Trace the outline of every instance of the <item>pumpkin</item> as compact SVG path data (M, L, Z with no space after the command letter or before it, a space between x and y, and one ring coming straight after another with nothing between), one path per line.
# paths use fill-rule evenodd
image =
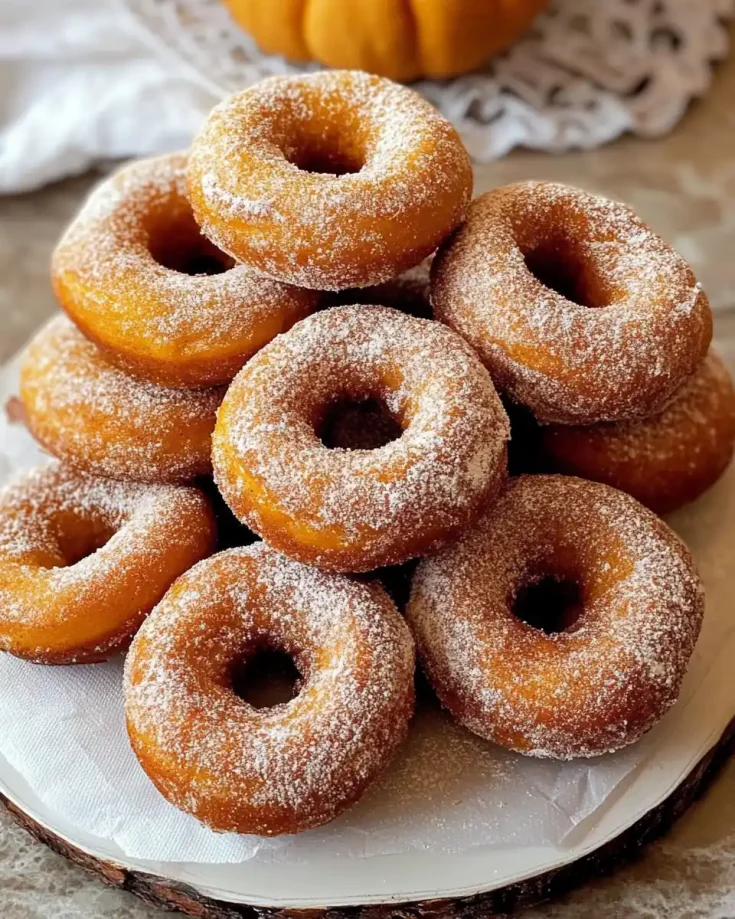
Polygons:
M409 81L423 76L444 77L475 69L495 53L508 46L526 29L537 12L546 4L546 0L225 0L233 16L266 52L279 54L296 61L315 60L329 67L367 70L399 81Z

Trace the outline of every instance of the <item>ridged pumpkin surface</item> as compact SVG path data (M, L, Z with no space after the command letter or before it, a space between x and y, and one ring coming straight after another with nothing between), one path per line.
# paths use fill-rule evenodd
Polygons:
M266 52L277 53L294 60L315 60L330 67L367 70L397 80L408 81L422 76L441 77L473 70L494 54L511 44L528 26L535 15L546 4L546 0L348 0L225 0L235 18Z

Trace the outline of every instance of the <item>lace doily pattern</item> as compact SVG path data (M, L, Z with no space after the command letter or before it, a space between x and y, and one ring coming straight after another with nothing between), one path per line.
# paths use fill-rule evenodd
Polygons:
M448 81L422 81L416 85L458 127L472 156L481 163L501 156L518 146L555 152L600 146L627 132L651 138L671 130L692 100L704 94L712 80L712 64L726 55L728 48L727 20L735 14L735 0L562 0L554 0L526 37L482 71ZM174 57L216 95L223 95L270 75L294 72L301 68L278 57L264 55L232 19L221 0L120 0L162 53Z

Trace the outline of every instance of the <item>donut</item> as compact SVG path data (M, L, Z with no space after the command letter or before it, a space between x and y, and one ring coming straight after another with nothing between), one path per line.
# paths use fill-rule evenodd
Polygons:
M169 802L215 830L271 836L302 831L330 821L357 800L388 763L406 735L414 706L414 650L409 630L382 588L295 563L261 543L221 553L198 565L177 581L137 634L126 661L124 684L126 720L132 748L150 779ZM237 684L263 653L280 652L296 666L296 697L268 708L256 707L237 693Z
M228 383L254 352L317 307L316 294L258 277L213 246L197 228L186 194L186 156L180 153L138 161L121 169L94 191L61 240L52 258L52 282L59 302L79 328L125 370L152 381L174 387L202 387Z
M351 71L333 71L286 77L273 77L229 98L214 109L193 143L188 169L190 201L201 229L220 249L267 276L302 287L329 290L368 286L385 281L422 262L460 222L471 197L473 179L470 160L453 126L415 92L377 76Z
M460 723L479 735L513 751L532 756L560 759L595 756L623 748L645 734L675 702L699 632L703 613L703 590L686 547L668 526L631 497L608 486L571 477L549 475L512 478L496 504L458 543L417 566L407 611L422 666L441 702Z
M216 535L208 502L199 490L165 485L143 485L88 476L56 462L24 474L0 492L0 650L43 664L98 663L127 648L139 625L177 577L212 551Z
M646 506L660 514L672 511L700 496L718 480L730 463L735 445L735 391L729 372L716 352L711 350L701 366L660 414L646 420L582 426L547 426L539 429L541 463L549 470L605 483L629 493Z
M329 414L322 425L321 438L327 446L349 449L376 449L397 438L401 432L400 426L384 404L373 398L359 402L340 406L338 411ZM431 257L398 276L378 285L362 288L350 288L325 297L324 307L361 304L386 306L422 319L432 319L430 295L430 275Z
M709 302L685 261L622 204L552 182L526 182L491 191L472 202L465 224L440 250L432 265L432 301L436 318L458 331L476 348L498 387L513 400L527 406L542 423L581 424L642 418L661 410L706 355L713 331Z
M211 439L217 411L225 392L224 387L193 390L166 388L134 377L119 369L64 316L58 316L39 332L28 347L22 360L20 392L27 426L37 441L54 455L86 472L117 479L153 483L183 483L211 473Z
M331 308L302 321L257 354L236 378L223 400L213 438L213 464L216 483L235 515L274 547L299 561L334 570L365 571L406 560L436 549L473 521L498 492L506 475L507 418L486 370L462 339L444 326L378 306L355 306ZM331 412L364 400L382 402L402 432L399 438L374 450L330 449L319 436Z
M327 300L327 305L345 305L362 304L386 306L423 319L433 319L430 294L430 277L431 259L426 259L418 265L383 283L363 288L350 288L332 295Z

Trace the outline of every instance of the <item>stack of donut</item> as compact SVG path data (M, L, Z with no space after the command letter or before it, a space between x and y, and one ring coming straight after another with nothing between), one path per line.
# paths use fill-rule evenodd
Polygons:
M722 475L732 456L735 439L735 391L722 359L710 347L712 324L708 301L687 263L622 204L550 182L527 182L496 190L474 200L461 230L442 250L434 263L432 291L436 317L463 335L477 351L509 403L517 427L520 468L575 475L624 490L658 513L671 511L699 496Z
M694 498L724 470L735 435L732 387L719 359L708 351L712 325L708 303L686 264L624 207L550 183L530 183L493 192L471 203L472 168L454 128L414 92L365 73L337 72L268 80L225 101L212 112L188 153L137 162L104 181L81 210L53 254L52 283L66 315L53 320L27 348L21 375L21 397L29 431L57 460L18 479L0 495L0 648L38 663L95 662L127 650L124 687L129 737L141 765L164 797L214 829L271 835L296 832L328 822L358 798L388 764L409 729L414 703L415 652L442 705L467 728L514 751L562 759L612 752L638 739L673 705L700 629L704 597L688 551L668 527L624 490L657 509ZM291 700L260 709L237 688L258 659L275 652L290 659L296 674ZM560 475L507 477L510 424L501 396L514 418L522 406L533 422L514 429L512 447L531 430ZM403 617L382 582L400 580L419 558Z

